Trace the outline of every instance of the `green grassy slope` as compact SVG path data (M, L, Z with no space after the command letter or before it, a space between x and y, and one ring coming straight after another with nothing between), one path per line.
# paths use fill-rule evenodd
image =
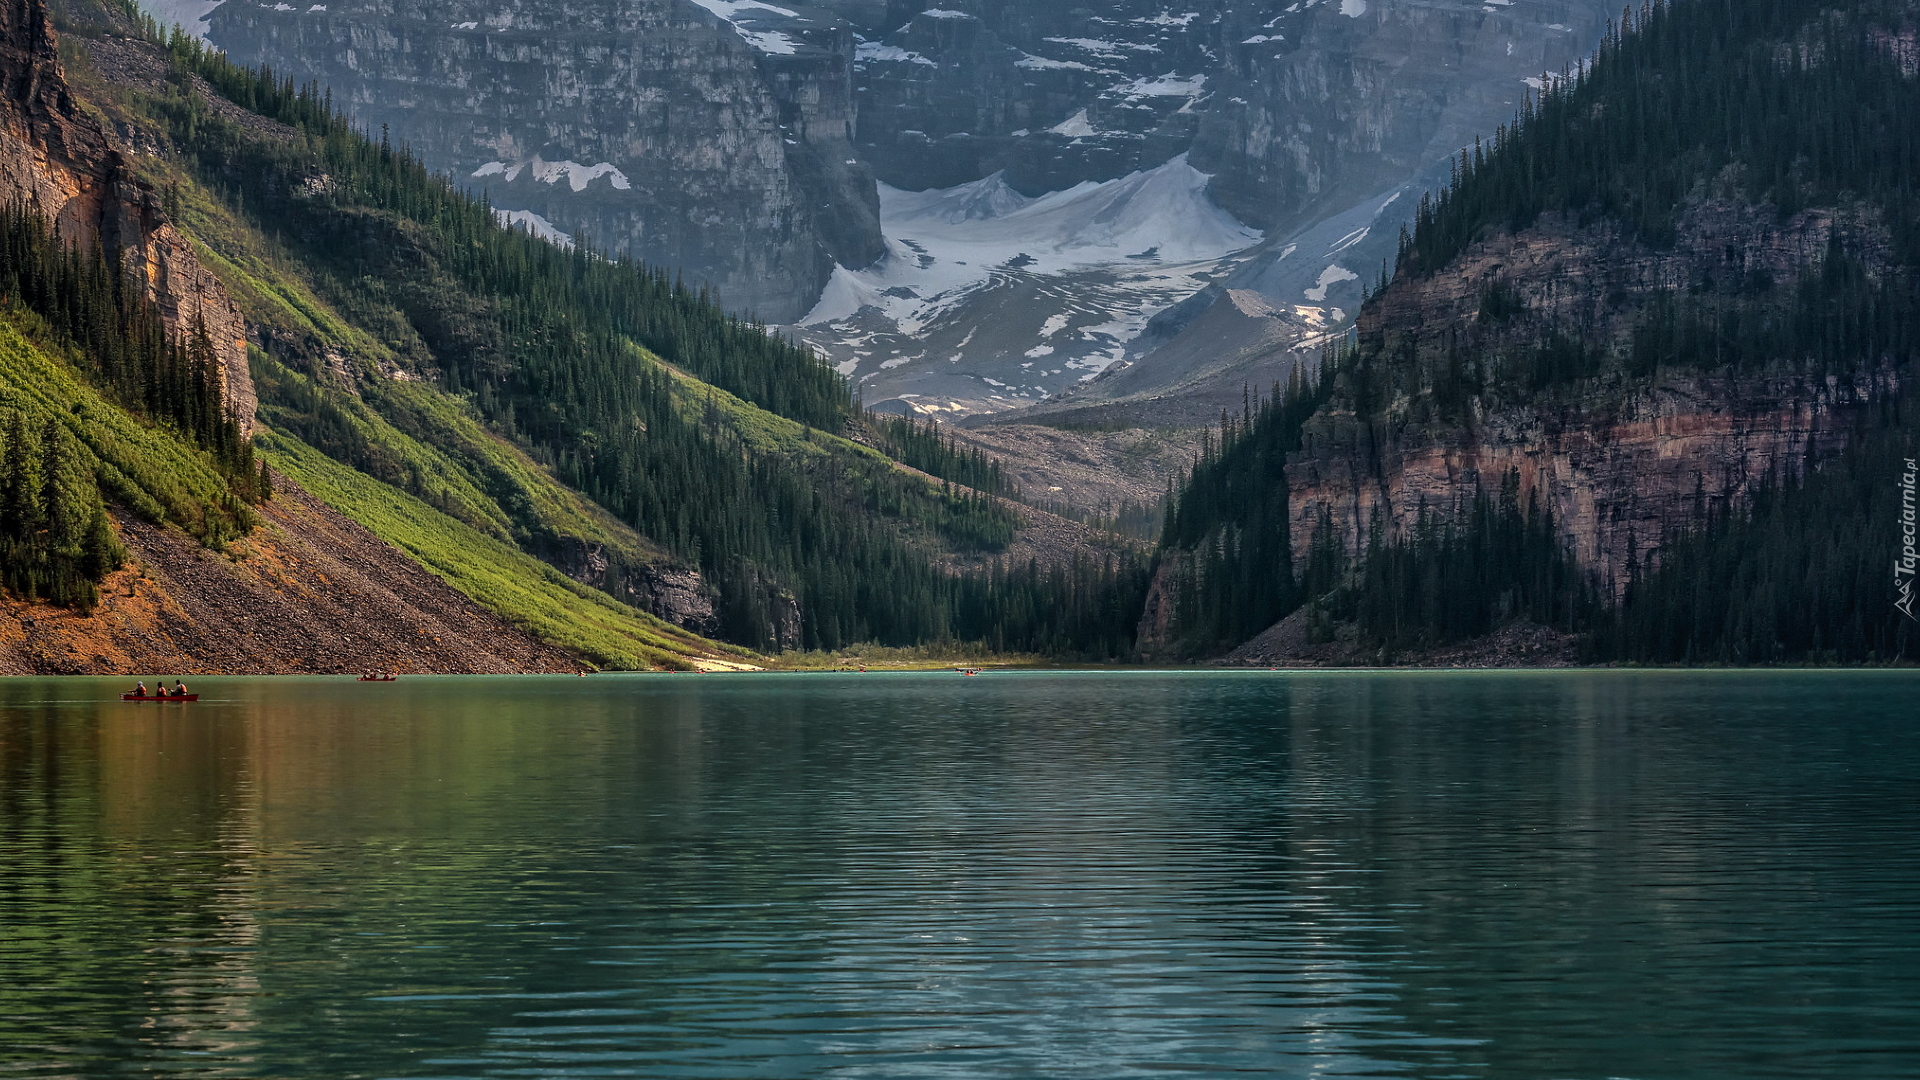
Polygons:
M172 525L216 544L252 525L252 512L235 498L207 452L192 447L163 428L143 423L110 402L60 357L58 350L30 336L37 320L16 310L0 313L0 408L20 411L34 427L56 419L85 452L104 497L120 503L152 521Z
M568 540L596 548L633 567L671 564L671 556L556 479L517 447L485 428L465 403L418 379L392 378L430 357L409 326L380 323L369 329L320 297L310 269L276 245L175 163L154 157L141 163L150 181L166 192L177 225L234 296L245 318L278 342L277 356L255 351L253 364L263 420L495 538L525 546L556 545Z
M257 442L270 464L326 503L363 524L383 540L406 552L437 576L530 635L568 649L602 667L615 669L692 668L689 656L753 664L758 659L746 651L721 646L616 601L569 578L513 546L335 460L292 437L265 430Z

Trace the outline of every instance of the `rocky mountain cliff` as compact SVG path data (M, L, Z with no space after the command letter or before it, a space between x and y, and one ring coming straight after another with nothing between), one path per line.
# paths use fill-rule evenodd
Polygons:
M101 369L108 357L87 354L48 314L46 303L96 303L87 281L48 281L45 257L28 249L17 219L1 268L15 287L0 312L0 414L6 415L10 476L19 479L19 458L69 461L58 487L105 496L109 554L85 603L55 607L30 575L12 574L0 603L0 672L319 672L364 670L511 671L580 669L583 649L552 628L530 635L526 615L543 603L572 621L597 618L648 653L642 661L733 664L726 650L603 601L502 543L312 451L303 474L328 480L331 505L276 469L273 498L255 502L252 474L234 475L172 419L123 398ZM186 342L206 328L220 382L218 399L238 423L278 447L297 446L256 423L264 388L252 379L257 346L289 338L285 323L249 321L265 312L291 313L284 255L276 275L241 250L257 242L226 211L192 195L175 146L130 102L165 94L209 123L283 145L292 130L241 108L137 37L106 35L101 26L138 30L113 6L81 8L76 20L99 36L68 43L80 76L71 80L48 11L36 0L0 3L0 204L49 223L68 249L103 251L145 289L165 335ZM663 574L626 576L626 591L633 602L711 621L712 604L693 576L661 560ZM18 538L21 517L43 505L42 493L15 490L3 542L11 572L45 557ZM337 508L342 503L402 516L409 541L405 551ZM304 311L338 333L342 323L307 296ZM568 495L543 477L547 514ZM445 458L434 484L465 483ZM456 411L442 427L479 434ZM46 482L44 505L72 497ZM115 322L129 314L92 308L93 317Z
M918 223L884 221L872 178L901 191L955 188L991 177L1021 199L1146 173L1189 155L1209 201L1251 227L1240 251L1266 231L1271 264L1294 233L1366 203L1376 209L1424 168L1512 114L1529 79L1570 64L1592 47L1609 6L1601 0L1527 0L1509 5L1447 0L1198 0L1190 4L1111 0L1071 7L965 0L933 7L896 0L827 0L801 5L725 0L654 0L621 6L532 2L503 11L438 0L342 0L322 5L226 0L208 17L207 36L236 58L324 84L358 120L412 144L431 165L483 190L512 220L558 240L583 230L595 243L716 284L727 306L792 325L870 388L869 402L911 394L971 413L1031 403L1145 351L1129 348L1149 317L1232 269L1215 251L1189 266L1153 248L1081 253L1072 269L1036 268L990 254L979 275L932 289L909 272L925 253L903 245ZM1344 320L1356 306L1358 267L1374 263L1404 217L1388 216L1373 244L1299 254L1277 274L1236 282L1283 306L1302 305L1321 274L1342 266L1304 321ZM827 284L836 264L899 300L947 293L941 317L898 319L882 302L843 313L845 287ZM1021 355L1044 336L1059 360L1042 366ZM963 324L998 326L1005 332L965 341ZM1072 325L1043 331L1060 314Z
M1211 192L1221 206L1255 228L1284 230L1373 192L1388 189L1512 115L1527 80L1570 65L1590 50L1613 7L1599 0L1537 0L1498 4L1469 0L1205 0L1170 5L1160 0L1111 0L1061 7L990 0L955 0L930 10L895 0L877 22L872 2L828 3L861 27L859 144L885 182L904 188L949 187L1003 170L1014 188L1031 195L1150 168L1191 150L1194 166L1213 177Z
M1360 311L1354 333L1323 373L1230 426L1181 496L1139 634L1143 654L1225 651L1295 610L1304 612L1285 638L1325 645L1344 632L1348 660L1485 633L1520 615L1586 634L1597 655L1629 660L1888 658L1912 635L1889 601L1890 521L1882 497L1911 437L1912 365L1920 350L1919 243L1911 178L1920 162L1913 0L1805 0L1754 8L1684 0L1642 11L1604 41L1596 60L1455 161L1448 182L1420 199L1392 276ZM1800 504L1845 518L1805 529Z
M838 276L799 332L864 385L869 403L892 399L937 415L1019 412L1042 422L1183 426L1205 421L1246 384L1281 377L1328 329L1345 326L1423 191L1455 150L1511 118L1542 73L1571 65L1598 41L1608 5L1597 0L1497 4L1446 2L1267 3L1227 0L1173 6L1121 0L1064 8L968 0L925 11L898 5L860 30L858 147L880 175L888 257ZM1161 218L1165 234L1085 226L1074 244L1062 244L1042 221L1012 246L984 244L1037 213L1032 200L1111 200L1113 219ZM1225 291L1257 294L1268 311L1244 337L1266 339L1265 354L1254 361L1239 338L1221 355L1206 328L1160 352ZM1205 248L1173 239L1209 234L1207 220L1231 222L1241 239ZM941 190L944 217L928 220L918 188ZM1127 365L1138 368L1117 382L1101 378Z
M77 105L61 72L57 44L44 6L34 0L0 1L0 68L6 83L0 90L0 204L28 208L48 219L71 245L96 245L118 255L125 267L145 282L172 335L184 337L203 324L218 357L223 397L243 430L252 423L256 398L247 362L245 325L231 296L162 213L158 193L135 175L114 138Z
M716 288L725 306L773 321L790 320L812 305L834 264L865 265L881 253L872 175L851 150L855 121L852 30L830 15L724 0L520 3L505 10L460 0L342 0L297 6L230 0L210 14L207 36L240 63L268 63L282 74L329 87L335 103L368 127L409 145L432 167L482 191L508 219L559 241L580 233L602 250L631 255Z
M1761 483L1789 481L1839 453L1868 402L1900 389L1900 376L1887 359L1862 355L1857 365L1838 371L1673 371L1651 378L1611 372L1578 392L1483 407L1465 424L1450 422L1409 399L1366 417L1348 408L1330 408L1307 425L1288 470L1294 556L1304 566L1315 538L1328 528L1349 557L1360 557L1376 530L1406 536L1422 513L1462 514L1477 492L1494 490L1511 471L1525 491L1537 493L1578 564L1596 574L1608 596L1618 597L1637 567L1657 562L1661 548L1706 516L1739 509ZM1655 248L1626 235L1617 223L1576 224L1558 216L1475 245L1434 277L1406 277L1361 312L1356 333L1374 349L1468 340L1489 354L1548 325L1579 325L1598 338L1628 340L1650 307L1676 291L1750 288L1757 279L1788 296L1821 267L1839 229L1885 259L1886 239L1880 228L1822 207L1785 218L1748 204L1713 202L1690 206L1671 246ZM1495 286L1519 314L1490 332L1485 299Z

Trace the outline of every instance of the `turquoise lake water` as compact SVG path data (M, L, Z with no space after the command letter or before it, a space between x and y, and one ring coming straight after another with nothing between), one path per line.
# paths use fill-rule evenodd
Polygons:
M998 1078L1002 1077L1905 1078L1920 1076L1920 676L1912 673L1274 673L1258 672L408 678L387 686L332 679L194 679L197 705L120 704L122 680L0 679L0 1076Z

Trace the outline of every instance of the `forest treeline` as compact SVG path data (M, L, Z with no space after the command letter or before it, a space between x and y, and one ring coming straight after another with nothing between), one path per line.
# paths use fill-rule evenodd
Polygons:
M1160 557L1169 583L1169 641L1176 655L1203 656L1231 647L1305 605L1313 634L1346 624L1355 643L1386 654L1474 637L1518 616L1582 635L1590 661L1654 663L1883 662L1916 656L1914 626L1891 607L1890 583L1892 478L1912 451L1911 401L1891 397L1876 372L1911 372L1920 333L1920 91L1896 46L1907 7L1878 0L1679 0L1644 7L1610 30L1593 62L1552 82L1511 124L1461 156L1445 189L1422 200L1389 279L1400 287L1446 268L1472 244L1557 214L1572 227L1611 221L1628 240L1658 251L1675 245L1686 209L1704 197L1752 204L1784 221L1805 208L1835 208L1829 242L1781 282L1761 266L1640 298L1595 291L1569 310L1620 312L1614 319L1533 313L1513 281L1487 281L1471 327L1439 334L1380 321L1322 364L1318 379L1288 387L1225 423L1171 503ZM1529 402L1571 416L1589 399L1677 372L1828 377L1871 400L1839 460L1791 464L1761 486L1749 506L1665 539L1657 567L1640 566L1615 604L1576 566L1539 502L1504 479L1453 508L1426 508L1406 535L1390 537L1376 521L1351 559L1326 520L1302 522L1289 504L1284 464L1316 411L1437 427L1467 427L1491 410ZM1304 566L1293 565L1293 530L1314 529Z
M976 448L961 449L953 435L942 431L937 421L930 417L923 422L911 416L873 416L870 422L874 430L876 446L896 460L934 476L991 495L1018 496L1018 490L1004 474L999 462Z
M1333 588L1340 568L1322 558L1298 568L1294 566L1290 496L1285 470L1287 455L1299 448L1302 428L1327 399L1338 373L1351 363L1350 350L1331 347L1323 353L1315 374L1295 366L1286 385L1245 403L1241 417L1223 416L1218 433L1206 436L1185 482L1167 496L1159 559L1165 563L1170 609L1168 644L1174 655L1194 657L1217 654L1250 639L1298 607L1304 598Z
M202 320L171 334L141 281L122 267L117 253L107 252L97 243L84 247L64 243L45 218L20 206L0 206L0 307L17 307L39 317L39 324L89 378L123 408L177 431L184 439L211 454L242 498L257 499L267 494L264 475L256 469L252 449L225 403L218 357Z
M171 513L203 539L215 543L247 531L254 521L247 504L270 496L270 480L226 405L217 358L203 321L171 333L139 280L97 243L86 248L65 244L44 217L18 206L0 206L0 319L64 361L114 404L204 455L219 478L216 492L165 492L175 497L157 501L145 480L171 469L170 454L99 431L94 435L114 446L116 461L103 460L72 436L64 422L0 392L0 588L13 595L86 610L97 602L102 578L123 563L126 554L110 525L101 492L102 471L135 511L164 521Z
M36 426L18 409L0 408L0 587L17 597L42 600L87 611L98 602L100 580L123 563L126 555L111 526L96 482L82 450L55 419Z
M1857 198L1879 205L1897 263L1920 264L1920 91L1901 56L1901 27L1911 34L1911 6L1899 0L1672 0L1628 9L1622 22L1610 26L1592 61L1550 80L1537 97L1529 93L1516 120L1459 155L1450 184L1421 201L1413 231L1402 243L1400 263L1408 272L1433 274L1492 230L1522 230L1548 211L1584 218L1606 217L1641 241L1660 247L1675 241L1681 210L1708 185L1726 182L1746 201L1789 216L1806 207L1832 207Z

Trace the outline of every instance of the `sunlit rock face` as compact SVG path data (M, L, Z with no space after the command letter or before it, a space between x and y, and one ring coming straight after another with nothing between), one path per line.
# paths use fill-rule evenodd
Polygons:
M228 0L207 19L207 37L243 63L265 63L298 81L317 80L357 120L410 146L432 167L482 192L517 224L561 241L584 233L598 249L630 254L716 288L726 306L774 321L790 319L811 307L835 264L866 265L881 252L873 177L854 155L853 34L848 24L827 12L730 0L544 0L507 4L452 0L332 0L320 5Z
M42 215L68 243L84 248L96 244L117 257L132 279L143 283L149 300L155 303L170 335L181 339L204 328L217 359L222 398L243 432L251 431L257 399L247 359L246 330L240 311L218 277L201 263L193 247L168 220L157 192L129 162L121 146L101 124L97 114L74 99L67 84L60 43L42 7L30 4L0 4L0 204Z

